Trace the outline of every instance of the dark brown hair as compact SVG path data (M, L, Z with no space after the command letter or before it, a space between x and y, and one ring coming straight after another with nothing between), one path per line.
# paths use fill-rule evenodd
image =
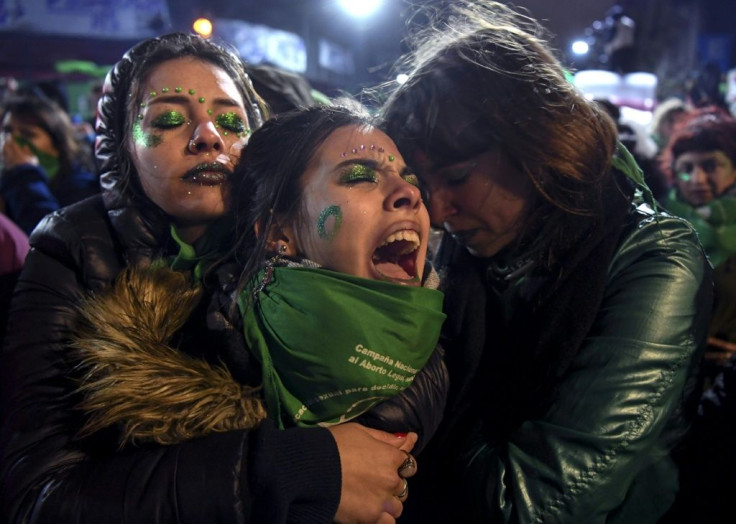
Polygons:
M536 189L536 197L527 211L524 231L535 231L541 222L557 221L559 227L549 229L562 233L562 224L569 215L599 217L603 214L604 191L610 184L611 162L616 146L617 130L609 116L574 87L546 41L540 24L519 12L496 2L475 1L453 6L445 18L418 36L414 51L398 66L408 73L408 80L391 93L381 112L384 128L410 163L415 152L422 151L435 167L463 161L491 149L502 151Z

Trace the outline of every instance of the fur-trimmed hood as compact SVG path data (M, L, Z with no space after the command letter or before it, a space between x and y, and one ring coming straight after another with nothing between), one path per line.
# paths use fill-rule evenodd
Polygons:
M156 442L162 444L173 444L210 433L255 427L267 415L257 389L238 383L224 365L216 366L187 354L169 345L173 336L185 323L200 300L201 289L192 285L187 275L162 267L129 269L119 276L111 292L84 299L80 307L82 320L72 345L77 353L83 374L79 389L84 398L80 406L88 418L79 436L89 435L111 426L121 427L122 445L129 442Z

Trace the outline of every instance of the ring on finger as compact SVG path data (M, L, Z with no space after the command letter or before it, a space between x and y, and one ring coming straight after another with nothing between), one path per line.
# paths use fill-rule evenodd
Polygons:
M398 469L398 473L400 477L404 478L413 475L416 471L417 463L413 456L409 452L403 451L406 453L407 457Z
M408 480L404 478L402 478L402 479L404 483L403 488L400 493L395 496L401 500L405 499L408 495Z

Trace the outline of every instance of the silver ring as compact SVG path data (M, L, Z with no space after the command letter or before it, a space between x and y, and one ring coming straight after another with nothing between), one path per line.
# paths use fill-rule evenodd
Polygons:
M404 498L408 495L408 480L404 478L403 477L404 484L403 488L400 493L396 495L400 500Z
M413 456L409 452L403 451L406 453L407 457L398 470L399 476L403 478L413 475L416 471L417 463Z

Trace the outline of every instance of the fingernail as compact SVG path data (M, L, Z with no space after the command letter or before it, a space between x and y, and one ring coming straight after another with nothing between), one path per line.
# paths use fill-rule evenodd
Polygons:
M398 432L393 434L395 435L394 436L398 438L406 438L407 434L408 433L404 433Z

